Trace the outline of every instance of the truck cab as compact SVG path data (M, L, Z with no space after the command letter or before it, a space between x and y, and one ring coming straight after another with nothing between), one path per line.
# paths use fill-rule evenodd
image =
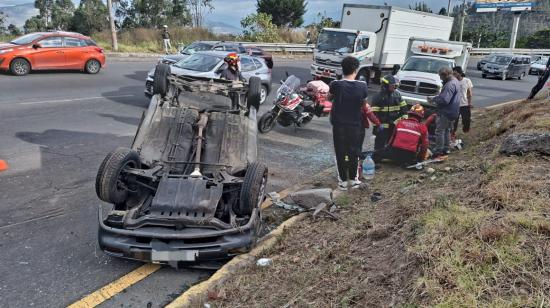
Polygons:
M456 66L460 66L466 71L471 43L453 42L449 41L417 38L411 38L410 40L405 63L396 76L400 80L399 91L401 92L403 99L412 105L418 103L426 105L428 96L433 96L438 94L442 87L442 82L438 73L442 67L447 67L452 68Z
M359 59L360 63L360 72L357 79L367 80L369 77L367 71L361 69L363 68L372 67L376 43L376 34L372 32L349 29L323 28L319 34L316 46L314 50L314 62L311 66L311 73L315 79L338 79L342 77L341 61L347 56L353 56Z

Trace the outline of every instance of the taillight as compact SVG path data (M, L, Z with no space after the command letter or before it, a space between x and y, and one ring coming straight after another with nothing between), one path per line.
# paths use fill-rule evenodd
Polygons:
M95 48L96 51L100 53L103 53L105 51L101 48Z

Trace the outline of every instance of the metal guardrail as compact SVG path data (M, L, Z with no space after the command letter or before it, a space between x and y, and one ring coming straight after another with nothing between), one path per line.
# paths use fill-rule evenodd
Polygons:
M255 46L263 49L269 52L308 53L312 53L315 46L314 44L298 44L276 43L257 43L243 42L243 45L247 46ZM550 55L550 49L516 49L512 50L508 48L473 48L470 53L472 55L487 55L493 53L508 53L532 55Z

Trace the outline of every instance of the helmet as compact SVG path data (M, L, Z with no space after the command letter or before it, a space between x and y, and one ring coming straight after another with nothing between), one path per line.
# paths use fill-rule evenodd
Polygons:
M397 87L399 84L399 80L395 77L391 75L387 75L382 78L381 79L381 83L383 86L394 85Z
M419 104L415 104L415 105L411 107L411 108L408 112L409 115L419 117L421 120L424 116L424 108L423 106Z
M240 61L240 59L237 53L229 53L224 59L224 60L228 65L233 66L237 66Z

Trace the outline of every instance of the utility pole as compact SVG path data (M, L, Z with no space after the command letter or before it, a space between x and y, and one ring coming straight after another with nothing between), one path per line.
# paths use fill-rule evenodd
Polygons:
M466 0L464 0L463 3L461 10L461 19L459 37L459 41L463 42L463 37L464 25L466 13Z
M451 0L448 0L447 15L448 16L450 16Z
M519 24L521 13L522 12L514 12L514 16L513 25L510 43L510 48L511 50L515 49L516 42L518 29L519 28Z
M110 28L111 32L112 43L112 47L113 51L118 51L118 46L116 30L115 26L114 15L112 11L113 7L112 2L112 0L107 0L107 3L109 15Z

